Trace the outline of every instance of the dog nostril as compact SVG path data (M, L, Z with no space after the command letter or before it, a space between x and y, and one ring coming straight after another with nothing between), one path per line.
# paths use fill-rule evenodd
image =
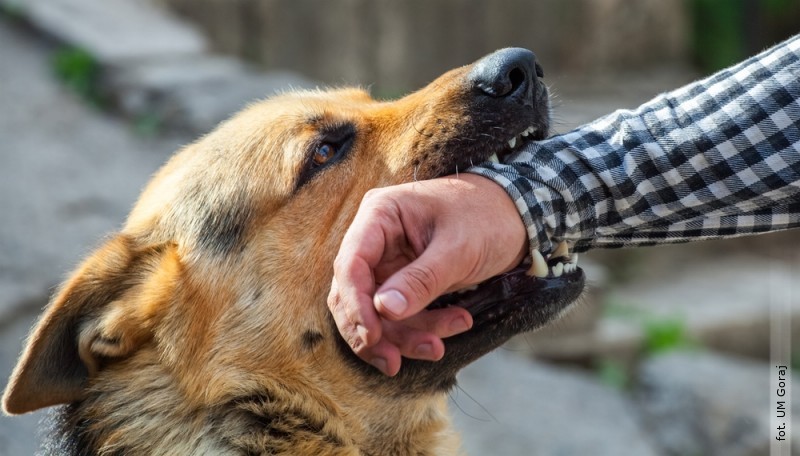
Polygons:
M518 68L514 68L508 73L508 78L510 82L510 88L509 93L513 93L525 82L527 78L525 73L522 69Z

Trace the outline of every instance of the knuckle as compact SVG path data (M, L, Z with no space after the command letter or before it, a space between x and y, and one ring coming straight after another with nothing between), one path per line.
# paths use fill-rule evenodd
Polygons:
M331 290L326 301L329 309L332 311L336 311L342 309L342 301L338 294L335 290ZM336 315L333 316L336 317Z
M397 202L392 193L391 188L373 188L366 193L362 200L362 208L359 210L367 211L371 217L380 218L393 218L397 212Z
M408 268L404 277L407 285L414 296L416 297L420 304L435 297L438 293L440 281L437 272L428 266L423 264L419 264Z
M344 252L339 252L334 259L333 266L334 274L346 271L351 267L352 263L352 259L350 255Z
M348 335L346 338L347 343L356 354L362 354L366 348L366 347L359 337L355 335Z
M381 198L386 192L384 188L372 188L367 191L361 201L368 202L373 202L373 201Z

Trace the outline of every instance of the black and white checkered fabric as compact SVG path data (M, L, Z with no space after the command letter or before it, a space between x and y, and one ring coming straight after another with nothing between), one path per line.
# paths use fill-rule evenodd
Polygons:
M532 249L550 252L553 241L568 240L576 252L598 247L638 246L735 236L800 227L800 35L733 67L672 92L661 95L633 111L620 110L565 134L528 145L505 164L486 163L468 170L499 182L514 200L527 227Z

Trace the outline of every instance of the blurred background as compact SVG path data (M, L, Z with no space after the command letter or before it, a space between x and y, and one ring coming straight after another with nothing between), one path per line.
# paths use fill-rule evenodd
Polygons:
M283 89L357 84L369 88L376 98L394 98L424 85L448 69L469 63L499 47L516 46L531 48L541 61L554 97L555 134L620 108L633 108L655 95L730 65L800 31L800 0L0 0L0 323L0 377L9 374L28 329L63 276L108 233L118 228L148 176L176 150L249 102ZM592 286L579 309L548 329L518 338L465 370L451 396L451 410L468 454L566 456L756 456L768 454L771 426L770 303L787 301L792 335L800 334L800 233L792 231L743 239L634 250L593 251L581 259ZM17 418L0 417L0 455L33 454L39 413ZM800 399L793 399L795 417L800 417ZM795 438L792 454L800 454L800 442ZM800 356L794 357L793 372L800 368ZM800 355L800 340L792 353Z

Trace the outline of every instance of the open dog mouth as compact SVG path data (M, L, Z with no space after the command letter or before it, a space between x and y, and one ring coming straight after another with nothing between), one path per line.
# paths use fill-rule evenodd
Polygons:
M555 315L546 315L550 312L537 312L537 306L551 306L555 303L561 303L560 307L564 307L575 299L583 288L584 278L583 270L577 266L578 254L569 252L567 243L563 240L546 258L537 251L523 261L521 265L505 273L491 278L479 284L441 296L427 307L433 309L456 306L466 309L473 317L474 325L477 326L495 321L514 311L526 310L541 316L540 321L532 321L529 329L542 324Z
M513 135L510 139L505 142L500 144L500 148L488 157L488 161L495 163L505 163L508 158L517 152L528 143L543 139L547 136L546 130L534 126L530 126L517 134Z

